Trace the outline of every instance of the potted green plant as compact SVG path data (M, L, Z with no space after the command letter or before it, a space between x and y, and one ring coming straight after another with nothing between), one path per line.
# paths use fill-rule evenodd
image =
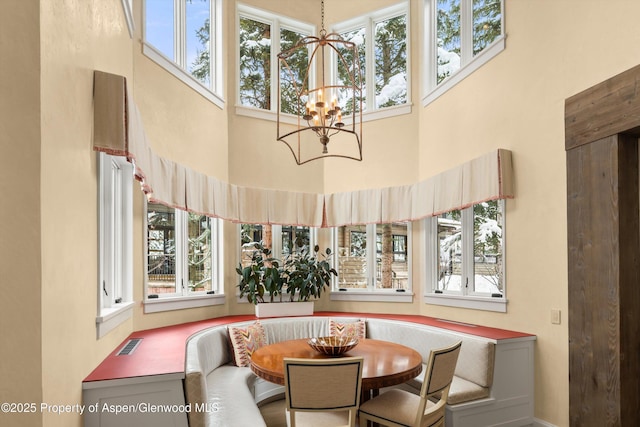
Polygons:
M320 254L320 248L316 245L311 253L307 248L298 253L291 251L282 262L271 255L271 250L264 246L263 242L254 242L250 263L244 266L240 264L236 270L239 280L240 297L247 297L248 301L256 305L256 316L264 317L313 314L313 299L319 298L324 290L330 286L332 276L337 276L337 272L330 264L331 251L328 247L324 252ZM282 302L273 306L265 303ZM292 305L284 303L296 303Z
M277 296L281 302L281 296L284 279L281 274L282 270L279 265L279 261L271 256L271 250L265 246L263 242L252 242L253 250L251 254L251 259L249 265L243 266L241 262L235 270L240 277L238 286L240 291L240 297L246 297L249 302L255 304L266 302L264 298L268 298L268 302L274 302Z

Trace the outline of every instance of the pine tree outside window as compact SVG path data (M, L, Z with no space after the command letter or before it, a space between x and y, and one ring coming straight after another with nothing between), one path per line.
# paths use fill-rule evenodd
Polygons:
M303 51L298 52L296 56L292 56L288 62L291 67L291 73L278 69L277 54L292 47L302 39L314 33L313 26L272 13L244 5L237 6L238 39L238 105L237 112L244 115L264 117L259 114L264 112L275 113L278 105L277 99L278 93L277 80L279 72L282 80L280 105L282 113L299 114L297 98L293 87L295 82L298 86L303 84L309 55ZM292 77L296 81L289 81Z
M506 303L504 267L504 200L480 203L462 210L454 210L425 220L426 257L427 301L436 304L460 306L498 311L506 310ZM474 301L479 303L474 307Z
M365 116L377 113L385 117L389 115L400 114L410 111L403 107L409 108L410 100L410 64L408 52L410 51L409 38L409 4L404 1L393 6L366 14L351 20L334 25L331 30L341 35L344 39L357 44L362 77L362 100ZM349 70L345 69L344 65L334 58L334 65L335 78L340 85L345 83ZM348 114L354 110L352 105L345 104L340 107ZM347 93L338 99L350 99ZM347 62L351 63L351 58L347 57Z
M425 56L425 85L427 92L422 101L425 106L505 49L504 20L504 0L424 0L425 19L424 36Z

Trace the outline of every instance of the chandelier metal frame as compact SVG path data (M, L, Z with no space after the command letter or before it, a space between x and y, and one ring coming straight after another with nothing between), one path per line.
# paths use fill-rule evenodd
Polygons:
M361 82L362 78L357 45L350 41L344 40L340 34L327 32L324 27L324 0L321 1L322 26L319 36L308 36L303 38L291 48L278 54L279 70L278 75L277 140L285 143L291 151L298 165L326 157L338 157L362 161L362 113L363 107ZM295 115L296 119L291 126L290 114L281 113L282 83L282 72L287 74L286 83L292 84L296 95ZM308 53L309 60L301 80L297 79L290 62L290 58L296 58L301 49ZM303 147L302 137L305 132L313 132L322 148L321 154L303 158L308 150L316 149ZM339 63L348 74L345 82L329 84L325 75L330 72L330 65L336 73ZM339 134L343 136L349 134L350 146L346 148L344 139L330 146L331 138ZM330 63L330 52L337 63ZM294 130L283 130L292 126L296 126ZM338 81L337 74L333 80Z

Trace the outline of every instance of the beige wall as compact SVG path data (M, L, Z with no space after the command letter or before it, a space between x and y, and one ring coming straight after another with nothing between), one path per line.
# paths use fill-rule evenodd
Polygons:
M29 2L9 0L0 16L0 187L0 264L5 292L0 300L0 324L3 340L0 349L0 400L73 404L81 402L81 380L132 331L227 314L252 312L252 306L235 302L236 225L225 224L225 290L229 296L224 306L146 315L140 303L134 309L134 317L99 340L95 336L97 257L97 193L95 154L92 150L92 73L94 69L125 75L131 83L152 146L158 153L205 173L240 185L314 192L328 192L413 183L499 147L513 150L516 198L507 202L506 257L508 312L504 314L425 305L420 299L424 286L419 222L413 226L414 290L417 296L412 304L319 302L319 309L371 312L415 313L536 333L536 417L559 427L568 426L568 367L565 163L563 109L566 98L637 64L640 52L640 32L634 18L640 14L640 4L627 0L506 0L507 49L431 105L422 108L418 42L413 44L413 113L365 124L363 163L332 159L297 167L286 146L275 141L275 122L235 116L235 2L226 0L225 109L214 106L141 54L141 0L134 0L137 28L135 38L129 39L120 0L81 0ZM144 197L136 191L134 221L135 300L142 300L143 267ZM356 15L363 7L378 8L395 2L391 0L327 0L327 22ZM80 416L44 414L9 419L0 413L0 424L39 426L81 426ZM245 3L272 10L275 6L292 17L317 16L306 2L249 0ZM421 0L412 0L412 35L420 38ZM550 310L562 310L562 324L550 324ZM321 241L328 242L328 231L321 230Z
M96 340L95 324L97 301L97 187L95 154L92 149L93 97L93 69L132 76L131 45L119 0L76 0L63 2L41 2L40 36L41 56L41 173L42 317L42 401L51 404L76 404L82 402L81 382L97 363L129 334L133 326L130 320L100 340ZM60 415L44 412L42 425L63 427L81 425L78 414Z
M40 109L40 69L39 22L40 14L37 3L12 0L2 5L3 11L0 15L0 112L0 252L0 337L0 402L23 402L40 401L42 397L41 379L43 370L41 365L42 345L40 340L42 335L41 308L42 294L40 228ZM0 425L27 425L36 427L42 425L42 416L38 413L25 415L0 413ZM11 34L13 38L7 38L4 34Z
M225 2L230 27L226 44L228 62L226 70L228 77L226 88L227 103L229 111L229 180L238 185L264 188L289 189L295 191L314 192L321 193L323 189L323 171L321 162L314 162L301 166L296 166L293 156L285 144L276 140L277 135L275 122L246 117L234 114L237 103L237 50L235 22L237 18L235 1ZM268 0L248 0L241 3L277 14L286 11L286 15L314 25L319 25L319 2L318 13L309 14L310 3L290 0L276 2Z
M568 372L566 179L564 141L564 99L637 64L640 51L640 34L635 17L640 11L640 3L628 1L604 2L596 1L506 0L506 50L440 99L423 109L420 115L420 172L422 178L498 147L512 149L517 197L507 202L506 229L506 261L508 314L501 314L423 306L423 314L536 333L536 417L560 426L568 426ZM550 324L551 309L562 310L562 324Z

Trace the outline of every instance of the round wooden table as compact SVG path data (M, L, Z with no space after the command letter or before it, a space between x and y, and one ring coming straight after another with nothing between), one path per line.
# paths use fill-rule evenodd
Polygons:
M360 339L358 345L343 356L360 356L364 357L362 384L363 391L376 391L381 388L403 383L419 375L422 370L422 358L418 352L406 346L386 341L370 339ZM256 375L266 380L277 384L284 385L284 371L283 358L288 357L318 359L330 357L316 351L307 344L308 339L299 339L276 343L262 347L255 351L251 358L251 368Z

